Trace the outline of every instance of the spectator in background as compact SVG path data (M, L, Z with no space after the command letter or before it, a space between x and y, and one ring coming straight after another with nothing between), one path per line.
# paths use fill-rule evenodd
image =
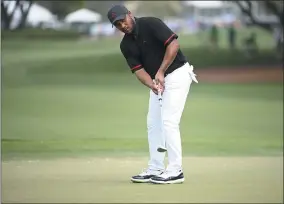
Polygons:
M210 40L211 44L213 50L217 48L218 48L219 32L219 31L216 25L214 24L211 28L210 36Z
M235 49L236 41L236 31L235 27L233 23L231 23L228 29L228 39L229 45L231 50L234 50Z
M250 36L246 38L245 39L244 41L245 53L247 57L252 57L253 55L258 53L257 39L255 38L257 38L256 33L252 32Z
M273 35L274 37L275 43L275 47L277 54L278 55L282 56L283 48L283 29L279 28L281 27L277 27L275 28L274 29Z

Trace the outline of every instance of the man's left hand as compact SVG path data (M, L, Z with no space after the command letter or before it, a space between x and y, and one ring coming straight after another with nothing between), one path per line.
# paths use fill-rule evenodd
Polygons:
M158 84L159 85L161 90L163 91L164 89L165 80L164 76L164 72L163 72L159 70L156 74L155 77L156 84Z

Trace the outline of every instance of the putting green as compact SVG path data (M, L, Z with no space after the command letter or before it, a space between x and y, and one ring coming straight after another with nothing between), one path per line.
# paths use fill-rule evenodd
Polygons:
M43 202L47 203L58 202L78 203L85 202L91 203L100 202L121 202L125 203L146 202L172 202L170 203L191 202L224 202L228 203L245 202L264 203L283 202L283 157L190 157L184 158L184 171L186 178L185 184L167 185L141 184L132 184L129 179L133 174L137 173L144 167L147 162L147 158L101 158L93 157L91 158L73 158L49 160L34 160L30 161L26 160L2 161L2 202Z

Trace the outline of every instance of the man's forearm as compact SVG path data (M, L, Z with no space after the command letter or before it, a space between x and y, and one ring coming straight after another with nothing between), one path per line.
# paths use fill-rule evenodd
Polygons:
M152 88L153 82L152 78L150 76L144 69L141 69L135 72L136 76L142 84L143 84L149 88Z
M166 50L165 55L163 59L162 64L160 66L159 71L163 72L164 74L170 65L171 65L175 58L177 54L179 49L179 45L177 41L178 40L174 40L170 45L169 44Z

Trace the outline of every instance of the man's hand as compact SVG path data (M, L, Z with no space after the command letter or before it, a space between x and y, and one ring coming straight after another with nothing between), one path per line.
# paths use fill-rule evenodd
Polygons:
M154 79L153 82L150 88L151 88L152 91L157 95L158 95L158 92L159 88L158 83L157 85Z
M154 84L154 89L152 89L155 94L158 95L159 90L162 94L164 90L164 88L158 83L157 82L154 78L153 82Z
M150 76L144 69L141 69L135 72L136 76L143 84L149 88L157 95L158 93L159 87L155 80L152 80Z
M165 82L164 73L162 70L160 70L156 73L155 78L156 85L158 85L161 90L162 93L164 90L164 86Z

